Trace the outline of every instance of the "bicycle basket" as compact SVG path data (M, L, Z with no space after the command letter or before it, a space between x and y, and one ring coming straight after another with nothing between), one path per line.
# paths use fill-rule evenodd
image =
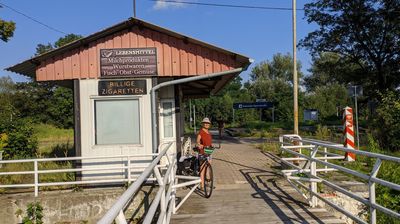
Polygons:
M213 153L214 152L214 148L208 147L204 148L205 155L206 154L208 154L209 155Z

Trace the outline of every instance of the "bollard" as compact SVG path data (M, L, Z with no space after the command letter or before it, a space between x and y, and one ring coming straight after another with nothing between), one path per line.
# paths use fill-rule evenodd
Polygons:
M351 149L355 149L354 136L353 116L353 109L349 107L345 107L343 113L343 119L344 139L344 147ZM350 153L346 152L345 156L345 160L350 161L355 161L355 159L356 157L354 153Z

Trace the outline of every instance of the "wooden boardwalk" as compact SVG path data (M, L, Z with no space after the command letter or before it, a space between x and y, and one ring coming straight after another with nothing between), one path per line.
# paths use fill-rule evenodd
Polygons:
M249 142L245 142L232 138L226 138L222 143L222 149L214 153L212 162L216 183L216 187L211 198L206 199L195 193L191 196L179 210L177 214L172 216L171 224L192 223L218 224L223 223L235 224L248 223L346 223L334 217L322 208L310 208L305 200L284 180L277 173L279 166L278 159L275 155L261 152L257 149ZM179 190L178 196L184 196L185 190Z

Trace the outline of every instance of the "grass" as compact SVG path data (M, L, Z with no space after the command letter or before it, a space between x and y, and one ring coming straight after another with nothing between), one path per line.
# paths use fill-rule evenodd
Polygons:
M40 154L44 154L49 153L52 151L53 147L57 145L68 144L73 144L74 138L74 133L73 129L61 129L51 125L47 124L37 124L34 128L35 134L37 138L39 143L39 147L38 150Z
M279 154L281 152L280 148L280 144L279 143L275 143L268 142L264 143L263 143L256 146L258 148L262 151L265 152L271 152L275 154Z
M74 155L73 134L73 129L62 129L46 124L38 124L33 128L39 144L36 157L39 158L44 158L65 157ZM74 173L53 173L49 174L39 174L40 182L57 182L72 181L76 179ZM34 182L33 174L28 174L24 175L14 175L0 176L0 182L3 184L25 184ZM13 163L11 164L4 164L2 168L0 168L0 172L33 171L33 163ZM39 170L48 170L72 168L73 167L72 163L68 161L66 162L47 162L39 163ZM41 190L59 189L63 186L56 186L54 187L42 187ZM0 193L5 191L4 189L0 189Z

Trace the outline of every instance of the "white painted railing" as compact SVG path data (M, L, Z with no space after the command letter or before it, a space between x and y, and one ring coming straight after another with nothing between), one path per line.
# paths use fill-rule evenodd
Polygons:
M34 188L35 196L38 196L40 187L51 186L61 186L89 184L132 183L106 214L102 218L98 223L108 224L114 221L117 223L126 223L124 212L133 197L145 182L150 181L156 181L159 186L158 191L149 208L148 209L143 223L152 223L157 211L158 223L168 224L172 214L175 214L177 211L187 199L197 188L201 181L200 177L184 176L176 175L177 169L177 163L176 154L167 155L167 152L173 144L173 142L167 142L160 145L158 148L159 153L152 154L113 156L81 157L72 157L37 159L11 160L6 160L0 161L0 165L4 164L21 163L33 163L33 170L26 171L0 172L0 176L21 175L33 175L33 183L11 184L0 184L0 188ZM64 173L95 172L98 174L104 174L116 170L119 174L123 173L124 178L105 178L93 180L70 181L50 182L40 182L40 174ZM96 167L83 166L83 168L51 169L39 169L41 163L52 162L67 162L65 161L90 162L90 165ZM179 204L175 204L176 189L185 187L191 187L191 189L181 201ZM138 166L137 162L144 162L150 165L144 166ZM166 158L165 164L160 164L162 157ZM132 175L132 172L140 172L140 175ZM117 163L117 165L111 165L106 162Z
M145 180L153 173L159 186L157 193L146 212L143 223L146 224L155 223L154 219L157 213L157 224L168 224L172 215L176 213L176 212L189 196L193 193L200 183L200 177L182 176L176 175L177 169L177 161L176 154L168 155L166 152L173 143L167 143L167 146L153 161L143 172L137 180L127 189L107 212L98 222L98 224L110 224L114 221L118 224L127 224L124 212L131 200L140 188ZM175 202L176 194L176 189L184 187L193 186L187 194L180 202L177 206ZM164 165L158 165L162 157L167 158L167 163ZM179 179L187 181L183 183L178 183Z
M380 184L394 190L400 191L400 185L376 177L383 161L388 161L395 162L400 164L400 158L381 154L345 148L341 145L333 143L308 139L303 139L297 135L285 135L280 138L281 150L294 156L289 158L281 158L281 163L286 165L291 168L281 171L291 185L301 194L307 199L312 207L317 206L318 199L324 202L355 221L359 223L367 223L362 219L352 214L341 207L322 197L317 190L317 183L321 183L358 201L364 204L370 208L369 223L376 224L376 209L399 219L400 219L400 214L394 211L376 203L375 185ZM361 197L335 184L319 175L318 172L328 172L331 171L340 171L360 178L368 182L369 196L368 198ZM377 159L369 175L329 162L329 160L342 160L345 156L335 153L329 152L329 150L337 152L346 152ZM305 173L307 177L300 177L295 174ZM302 161L306 163L302 166L295 164ZM307 150L309 155L306 155L301 152ZM304 182L310 182L309 186L305 186ZM317 164L323 165L317 168ZM307 196L304 192L308 192Z
M51 186L65 186L89 184L97 184L128 183L135 181L138 175L132 175L133 172L140 173L148 166L141 166L136 164L140 162L145 163L150 163L154 157L159 154L144 154L142 155L128 155L108 156L86 157L71 157L49 158L34 159L12 160L0 160L0 168L2 164L14 164L29 163L33 164L33 170L26 171L0 172L0 176L33 175L33 183L7 184L0 184L0 188L25 188L34 187L35 198L38 196L40 187ZM119 173L116 178L94 178L90 180L86 178L82 180L69 181L49 182L40 181L40 175L62 173L73 173L76 175L81 172L96 173L103 173L98 171L109 172L114 171ZM40 169L41 164L52 162L65 162L69 161L73 161L84 164L82 168L76 167L68 168L46 169ZM106 164L107 161L116 164L112 165ZM90 165L84 165L86 163L90 163Z

